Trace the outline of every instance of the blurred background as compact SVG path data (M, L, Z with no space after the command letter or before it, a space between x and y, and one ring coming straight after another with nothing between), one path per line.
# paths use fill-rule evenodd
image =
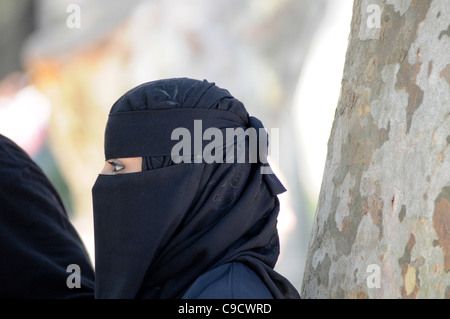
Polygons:
M0 0L0 132L20 145L42 168L62 197L69 215L80 234L95 265L91 188L104 163L103 148L104 129L110 107L125 92L141 83L163 78L188 77L214 82L243 102L250 114L261 119L266 128L279 128L279 157L269 160L288 191L280 196L281 208L278 225L281 243L281 253L276 269L285 276L300 290L311 225L320 189L329 136L338 100L352 12L353 0L131 0L127 1L115 0Z

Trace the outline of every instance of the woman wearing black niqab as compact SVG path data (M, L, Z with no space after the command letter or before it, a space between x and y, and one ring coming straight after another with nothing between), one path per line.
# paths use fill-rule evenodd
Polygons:
M184 127L195 136L194 120L202 120L202 133L208 128L217 128L225 132L226 128L262 128L262 122L248 115L243 104L228 92L205 80L201 81L185 78L176 78L145 83L124 94L111 108L105 133L105 168L99 176L93 188L96 275L95 298L244 298L248 299L271 298L299 298L298 293L288 280L273 270L279 254L279 244L276 226L279 207L277 195L286 191L274 174L261 174L262 162L199 162L194 155L184 154L182 163L175 163L171 150L178 141L171 136L174 129ZM139 167L130 169L134 164L129 160L138 159Z

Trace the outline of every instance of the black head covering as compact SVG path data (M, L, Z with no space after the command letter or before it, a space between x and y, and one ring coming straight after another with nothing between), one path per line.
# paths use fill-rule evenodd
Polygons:
M260 174L261 163L235 163L173 163L170 150L177 141L171 140L171 133L175 128L184 127L193 132L193 120L202 119L203 131L210 126L221 129L234 128L262 127L261 122L247 114L243 104L232 96L228 91L218 87L213 83L184 78L178 78L145 83L127 92L112 106L105 133L105 159L143 156L143 172L117 175L99 175L93 189L96 264L96 285L95 294L97 298L179 298L188 287L202 274L216 267L232 261L242 262L257 273L275 298L299 298L298 293L288 281L273 270L279 254L279 244L276 226L279 207L278 194L286 191L274 174ZM196 156L188 153L191 159Z
M84 246L76 231L70 222L59 196L41 170L23 150L13 142L0 134L0 254L1 258L0 267L0 298L94 298L94 272ZM81 277L80 288L69 287L66 282L72 272L68 266L73 264L78 265Z

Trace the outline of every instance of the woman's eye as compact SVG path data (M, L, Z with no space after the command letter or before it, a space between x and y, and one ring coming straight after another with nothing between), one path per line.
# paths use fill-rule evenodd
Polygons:
M125 168L124 165L118 164L114 166L114 172L117 172L124 169Z
M116 173L124 169L126 167L122 164L111 161L109 162L108 163L113 166L113 173Z

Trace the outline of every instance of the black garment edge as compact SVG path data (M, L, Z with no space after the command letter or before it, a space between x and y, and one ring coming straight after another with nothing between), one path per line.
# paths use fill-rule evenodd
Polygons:
M2 259L0 266L0 298L38 299L55 298L94 298L94 272L89 257L79 236L68 217L59 195L41 170L25 152L7 137L0 135L0 255ZM79 287L68 288L67 281L72 272L70 267L68 272L67 267L73 264L79 266L81 278Z

